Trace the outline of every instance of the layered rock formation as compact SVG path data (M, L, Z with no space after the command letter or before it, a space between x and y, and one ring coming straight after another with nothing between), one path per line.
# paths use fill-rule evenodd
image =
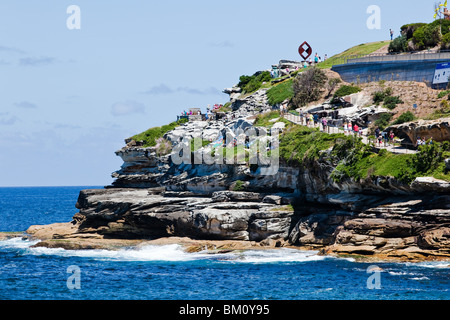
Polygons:
M444 118L436 120L420 120L392 126L386 129L386 132L392 130L396 136L403 140L403 143L407 145L416 145L417 138L425 139L426 142L431 139L437 142L450 141L450 118Z
M273 175L263 174L264 166L225 162L214 164L175 164L171 155L158 155L158 149L128 145L115 153L125 161L119 171L113 173L114 183L104 190L86 190L81 192L77 204L79 211L71 223L48 226L31 226L29 233L46 241L39 245L80 248L72 244L79 239L103 240L112 239L156 239L166 237L188 237L194 239L243 241L275 246L291 245L319 250L325 254L353 254L384 259L419 260L428 259L450 259L450 183L430 178L418 178L409 186L389 177L376 177L358 181L348 179L338 183L329 178L336 166L324 156L301 167L294 167L281 162ZM252 116L268 106L263 90L233 103L235 119L209 123L188 123L166 134L165 138L175 147L184 143L182 138L199 136L212 140L228 135L238 138L253 126ZM206 147L189 154L192 161L212 152ZM96 248L91 242L87 248Z

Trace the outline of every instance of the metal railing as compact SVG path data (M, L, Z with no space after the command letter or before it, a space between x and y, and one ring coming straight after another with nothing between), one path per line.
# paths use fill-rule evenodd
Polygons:
M337 59L335 65L339 64L356 63L361 62L384 61L401 61L416 60L439 59L450 59L450 50L430 50L426 51L416 51L397 53L383 53L361 54L345 56L341 57Z

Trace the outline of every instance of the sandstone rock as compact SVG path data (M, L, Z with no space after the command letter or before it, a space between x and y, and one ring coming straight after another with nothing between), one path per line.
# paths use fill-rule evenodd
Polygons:
M258 193L247 192L229 191L217 191L219 192L214 192L212 195L212 200L215 202L238 201L260 201L262 196Z
M264 203L270 203L280 205L282 201L282 197L274 195L268 195L264 197L263 200Z
M415 146L418 137L427 140L432 139L437 142L450 141L450 118L444 118L436 120L420 120L402 124L398 125L394 125L384 130L388 132L391 130L393 131L395 135L401 139L404 139L403 143Z

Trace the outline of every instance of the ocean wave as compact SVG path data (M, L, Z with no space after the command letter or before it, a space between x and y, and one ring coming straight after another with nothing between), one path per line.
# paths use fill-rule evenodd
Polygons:
M328 258L325 256L321 256L317 255L317 252L311 251L304 251L293 249L277 249L273 250L253 250L245 251L239 254L235 254L237 258L233 261L244 263L269 263L292 262L301 262L320 261Z
M446 269L450 269L450 261L428 261L426 262L411 263L409 262L405 264L408 266L420 267L427 268L431 268Z
M26 249L38 243L40 241L36 241L24 240L23 238L17 237L16 238L12 238L5 240L0 241L0 249L4 248L5 249Z
M185 251L182 246L177 244L163 245L149 245L140 247L126 248L112 251L99 249L93 250L68 250L61 248L32 247L40 241L30 241L19 238L0 241L0 248L11 249L19 249L24 255L73 257L88 258L99 260L120 261L163 261L176 262L202 260L239 263L260 263L264 264L271 263L280 263L303 262L319 261L327 259L335 259L324 256L320 256L314 251L304 251L293 249L284 248L276 249L254 250L234 251L226 253L212 254L206 250L195 253L189 253Z

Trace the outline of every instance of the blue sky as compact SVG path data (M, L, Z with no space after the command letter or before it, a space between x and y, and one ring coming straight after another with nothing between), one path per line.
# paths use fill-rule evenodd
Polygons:
M420 1L350 0L346 1L232 0L225 1L207 0L123 1L113 0L23 0L19 1L3 0L0 4L0 186L107 185L112 182L111 173L119 168L123 162L113 153L124 145L124 139L154 126L159 126L176 120L176 115L190 107L205 107L209 104L228 102L228 97L220 91L237 83L240 76L268 68L282 59L298 60L297 47L305 40L321 55L331 56L357 44L388 39L390 27L398 34L402 24L414 22L432 22L435 1ZM365 12L370 5L378 5L381 10L381 29L369 30L365 24L370 15ZM66 11L71 4L80 7L81 30L68 30L66 22L70 15Z

